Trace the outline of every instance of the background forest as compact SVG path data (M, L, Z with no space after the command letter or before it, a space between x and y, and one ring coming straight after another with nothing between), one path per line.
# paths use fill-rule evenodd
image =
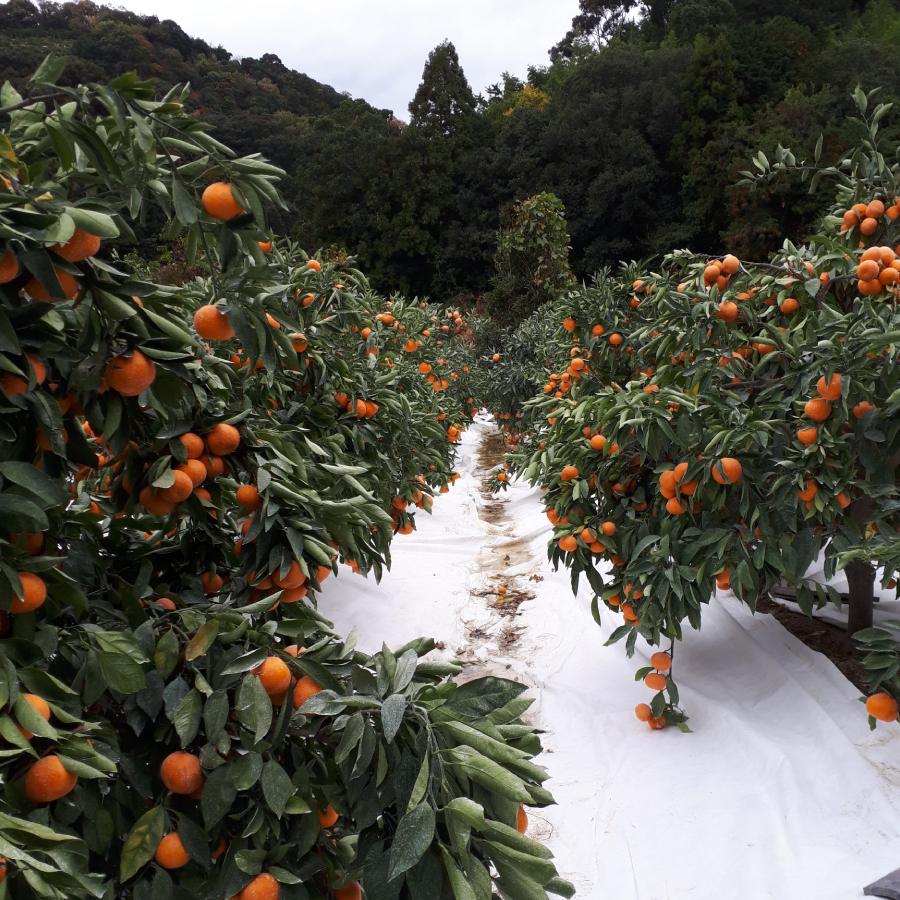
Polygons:
M644 257L660 246L718 252L725 245L743 258L761 259L781 244L783 234L802 234L822 207L822 197L809 197L806 187L784 182L760 192L734 186L758 147L811 147L824 129L824 161L835 160L850 146L848 85L881 86L887 102L900 95L900 6L890 0L801 2L794 0L654 0L614 3L585 0L567 36L547 35L551 64L532 68L526 83L507 75L481 95L473 92L451 41L436 47L425 63L422 82L408 110L378 110L284 66L276 55L240 59L185 34L175 23L82 2L58 4L12 0L0 6L0 77L19 85L51 48L69 57L66 77L71 83L112 78L129 68L159 80L161 87L190 80L196 112L215 125L220 139L243 153L259 150L289 172L284 191L292 208L275 226L310 247L331 246L354 254L378 287L449 299L486 292L493 279L498 227L509 222L514 201L547 191L557 196L567 211L574 273L581 278L618 259Z

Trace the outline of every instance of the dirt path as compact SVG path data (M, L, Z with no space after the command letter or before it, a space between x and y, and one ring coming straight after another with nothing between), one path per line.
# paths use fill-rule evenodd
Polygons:
M536 597L532 584L542 578L538 574L527 574L527 570L538 568L526 542L516 536L515 524L508 512L509 501L502 495L493 495L490 486L492 474L503 461L505 450L505 439L496 428L483 432L475 458L476 466L473 473L480 487L474 498L479 519L484 523L487 539L474 560L470 586L472 619L465 623L466 645L459 648L459 657L470 671L472 677L489 673L505 677L518 677L526 658L524 629L518 622L521 604Z

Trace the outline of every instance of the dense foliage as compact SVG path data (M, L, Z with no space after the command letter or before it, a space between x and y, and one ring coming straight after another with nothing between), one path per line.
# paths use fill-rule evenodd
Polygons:
M496 235L507 208L516 200L550 190L568 209L574 273L583 278L621 258L649 256L663 247L690 246L700 252L719 252L724 245L743 257L761 259L778 248L785 233L804 237L826 199L787 179L755 192L734 185L746 158L759 146L810 145L824 129L823 159L834 162L853 140L846 126L847 92L858 82L865 90L881 84L885 102L900 97L900 69L894 64L900 41L900 11L892 0L817 3L735 0L583 1L571 33L555 48L549 68L534 67L525 83L508 76L479 97L467 83L454 46L444 43L430 55L408 124L359 100L351 101L283 66L275 56L237 61L184 34L175 24L82 3L34 5L24 0L0 4L0 74L20 85L50 45L70 51L74 73L82 78L114 77L126 65L167 85L190 79L194 92L189 104L217 124L224 141L245 153L260 150L288 172L284 187L291 211L280 223L306 246L339 246L355 254L378 288L447 297L486 290L491 278Z
M499 232L494 264L495 272L488 300L490 314L496 322L516 325L539 307L555 298L573 282L569 261L570 246L564 209L560 199L549 193L542 193L515 203L508 221Z
M796 587L798 603L806 612L837 598L834 588L807 579L808 567L823 554L827 577L844 567L850 586L850 632L875 646L865 659L877 694L868 707L873 719L896 720L900 659L886 648L891 632L871 627L875 566L883 567L882 585L894 587L898 566L900 433L898 364L900 265L900 170L894 143L880 132L891 108L857 90L858 124L865 126L857 150L834 167L821 164L821 142L805 162L779 146L771 161L760 152L746 180L764 187L791 172L806 183L836 183L837 198L812 238L803 244L789 241L765 263L675 251L653 268L634 264L559 298L522 326L492 386L508 414L520 387L501 370L518 368L531 380L541 359L515 348L534 344L553 355L542 387L510 430L517 449L509 458L515 470L546 489L547 516L555 527L550 557L588 580L599 603L623 614L624 621L608 641L625 640L630 654L639 635L667 648L653 655L653 665L636 673L655 691L653 701L636 712L654 726L683 722L671 660L685 621L699 629L704 606L727 589L752 608L780 582Z
M151 85L127 75L108 85L62 87L59 64L48 58L20 96L8 82L0 90L0 510L0 735L0 873L5 894L17 898L238 898L244 900L419 898L474 900L570 895L543 846L527 838L525 806L549 804L537 732L521 718L530 705L521 685L490 677L457 684L455 664L424 659L435 644L427 639L368 655L335 633L313 602L327 578L382 573L394 535L414 532L415 516L451 485L454 444L475 406L476 368L460 339L466 328L460 313L378 296L349 265L311 257L268 232L266 211L279 203L280 170L257 155L238 157L185 108L186 88L156 100ZM209 276L175 288L155 284L123 268L118 259L139 223L164 222L163 240L181 239L190 259L203 258Z

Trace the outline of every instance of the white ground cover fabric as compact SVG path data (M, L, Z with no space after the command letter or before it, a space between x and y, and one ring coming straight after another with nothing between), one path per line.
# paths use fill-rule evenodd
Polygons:
M458 467L463 476L448 494L435 499L434 516L418 515L418 532L395 540L393 568L379 586L344 570L325 590L320 609L344 632L357 629L362 647L371 651L425 634L444 642L446 655L467 661L467 675L491 674L525 680L535 697L534 720L546 729L544 763L559 806L531 812L531 834L553 848L560 873L577 884L578 897L594 900L847 900L862 896L862 887L900 865L900 726L881 726L871 734L856 690L825 657L808 649L769 615L753 616L730 595L718 595L704 612L702 632L690 632L676 651L676 675L693 734L670 729L655 733L634 718L632 707L652 694L632 677L653 651L644 646L628 661L622 645L602 646L621 617L605 611L602 630L591 619L587 587L575 598L566 572L553 573L545 555L549 529L537 492L518 482L499 498L501 518L482 492L477 447L494 425L484 416L463 436ZM501 615L488 594L502 581L510 592L534 592L513 614Z

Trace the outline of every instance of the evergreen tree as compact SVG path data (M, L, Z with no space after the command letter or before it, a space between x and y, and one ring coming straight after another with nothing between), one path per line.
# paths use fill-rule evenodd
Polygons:
M734 156L731 150L741 129L743 113L738 100L741 88L733 52L728 40L722 35L712 39L700 33L695 40L693 57L682 90L683 115L682 126L672 146L671 159L673 165L683 167L683 192L686 198L685 212L692 230L700 243L696 249L711 249L715 247L720 233L728 226L728 211L723 190L736 180L731 171Z
M423 71L422 81L409 107L412 126L434 134L449 135L475 114L476 100L459 61L456 49L452 42L444 41L430 53Z

